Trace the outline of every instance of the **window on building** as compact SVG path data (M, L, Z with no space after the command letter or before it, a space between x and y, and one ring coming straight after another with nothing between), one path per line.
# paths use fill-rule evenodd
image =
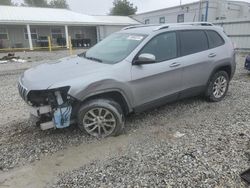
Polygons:
M205 21L205 16L206 15L202 14L201 19L201 21Z
M62 29L60 28L53 28L51 29L51 33L52 39L64 38L63 37Z
M77 30L75 33L75 39L84 39L84 35L82 31L83 30Z
M160 17L159 19L159 23L162 24L166 23L165 22L165 17Z
M181 23L184 22L184 14L179 14L177 17L177 23Z
M75 34L75 38L78 39L84 39L84 34L77 33L79 34Z
M209 48L215 48L224 44L225 43L223 39L217 32L210 30L208 31L206 31L209 41Z
M147 18L145 21L145 24L149 24L150 22L149 18L148 20Z
M33 40L37 40L38 38L37 29L33 28L30 28L31 35L31 39ZM24 29L25 39L29 40L28 39L28 33L27 28Z
M147 53L149 53L155 55L156 59L156 62L160 62L175 58L177 57L177 40L176 33L174 32L167 32L169 33L164 33L159 35L155 37L145 45L143 49L141 50L140 54Z
M0 28L0 39L6 39L7 41L8 37L8 32L6 28Z
M183 56L196 53L199 52L204 51L208 49L208 41L206 35L204 31L194 30L191 30L187 31L182 31L180 32L181 50L181 55Z

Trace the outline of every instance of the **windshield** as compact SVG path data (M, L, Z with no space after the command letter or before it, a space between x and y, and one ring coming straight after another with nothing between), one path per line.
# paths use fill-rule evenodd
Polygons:
M111 64L114 64L119 62L125 58L142 42L145 37L145 35L136 34L120 33L115 33L106 38L102 41L97 44L86 52L85 57L86 58L100 62Z

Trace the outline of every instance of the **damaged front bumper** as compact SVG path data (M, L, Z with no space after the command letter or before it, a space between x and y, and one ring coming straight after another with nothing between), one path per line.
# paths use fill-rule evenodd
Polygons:
M71 119L72 106L70 105L65 106L61 107L56 108L58 109L51 109L53 108L49 105L45 106L35 107L29 106L29 110L31 115L36 117L38 121L37 122L42 130L45 130L53 128L64 128L70 126L71 122L72 124L73 122Z
M53 128L64 128L69 126L72 122L71 116L72 114L72 109L73 99L66 93L68 93L69 87L65 87L61 88L46 90L40 90L42 91L36 90L30 91L27 89L19 82L18 87L19 92L21 97L25 100L29 107L30 114L38 119L37 123L39 124L42 130L45 130Z

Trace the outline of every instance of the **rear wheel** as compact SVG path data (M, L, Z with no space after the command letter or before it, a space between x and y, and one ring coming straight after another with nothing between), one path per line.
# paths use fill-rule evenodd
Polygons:
M119 104L112 100L106 99L96 99L88 102L82 105L78 113L78 125L81 130L87 133L92 136L99 137L117 136L118 135L122 132L124 125L124 117L123 112Z
M223 71L219 71L215 73L211 78L206 91L206 96L209 101L214 102L218 102L222 100L225 96L227 93L229 85L229 77L227 73L228 72Z

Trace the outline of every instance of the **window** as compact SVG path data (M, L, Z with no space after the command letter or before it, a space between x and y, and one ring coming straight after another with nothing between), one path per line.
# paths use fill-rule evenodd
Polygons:
M79 34L75 34L75 38L78 39L84 39L84 34L77 33Z
M167 32L169 33L164 33L159 35L155 37L150 41L146 44L140 52L140 54L147 53L149 53L155 55L156 59L156 62L166 61L167 60L172 59L177 57L177 46L176 33L174 32Z
M181 14L177 16L177 23L181 23L184 22L184 14Z
M37 30L34 28L30 28L31 35L31 39L33 40L37 40L38 39ZM29 40L28 39L28 33L27 28L24 29L25 39Z
M165 17L160 17L159 20L160 25L161 24L165 23Z
M84 39L84 35L82 31L83 30L78 30L76 31L75 32L75 39Z
M186 31L182 31L180 32L181 50L181 55L183 56L196 53L202 51L207 50L208 48L208 41L206 35L204 31L194 30L190 30Z
M148 20L147 18L145 21L145 24L149 24L150 22L149 18Z
M125 33L114 33L109 36L97 44L86 52L86 58L92 58L101 60L104 63L110 64L114 64L119 62L125 58L143 41L146 36L146 35L137 34Z
M63 36L61 28L53 28L51 29L51 33L52 39L54 39L63 38Z
M202 22L205 21L205 16L206 15L202 14L201 19Z
M0 39L6 39L7 41L8 37L8 32L6 28L0 28Z
M215 48L224 44L225 43L223 39L217 32L210 30L211 31L206 31L209 41L209 48Z

